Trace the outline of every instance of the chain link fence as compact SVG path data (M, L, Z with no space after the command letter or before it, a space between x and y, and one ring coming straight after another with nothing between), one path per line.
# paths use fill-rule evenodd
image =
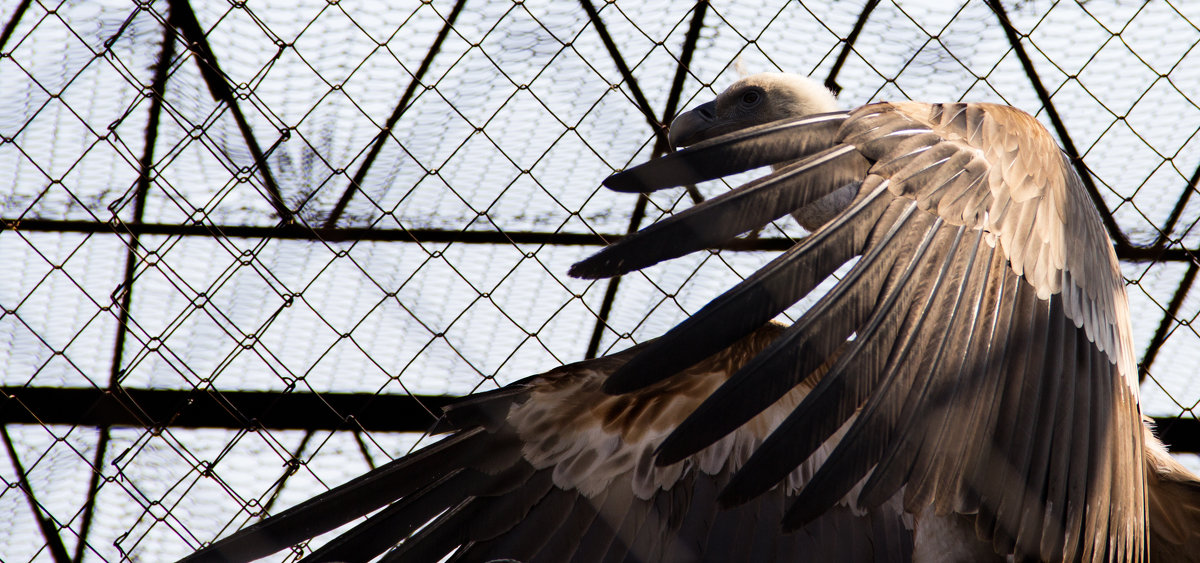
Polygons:
M1192 200L1200 174L1200 10L1184 1L875 1L647 2L451 0L362 3L312 0L227 2L0 0L0 261L0 365L4 365L0 406L0 559L7 561L167 561L411 450L447 400L657 336L804 233L784 220L726 249L692 256L614 281L589 282L566 277L567 266L623 234L729 188L722 182L641 199L600 189L604 176L665 151L663 122L748 72L779 70L812 74L836 89L847 106L885 99L997 101L1027 109L1055 132L1101 202L1129 284L1145 411L1157 418L1176 451L1200 451L1193 410L1200 398L1200 335L1196 331L1200 202Z

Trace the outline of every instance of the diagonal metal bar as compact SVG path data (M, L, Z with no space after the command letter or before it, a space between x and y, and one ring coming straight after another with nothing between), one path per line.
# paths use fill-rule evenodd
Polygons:
M1021 35L1015 28L1009 19L1007 13L1000 0L987 0L988 5L996 15L1010 43L1039 98L1071 162L1082 181L1093 203L1099 212L1109 234L1115 242L1118 249L1132 247L1128 238L1121 229L1102 198L1090 172L1083 161L1056 108L1021 41Z
M1200 182L1200 166L1198 166L1189 179L1182 194L1166 220L1158 236L1152 245L1153 248L1162 248L1166 246L1183 212Z
M868 0L861 11L855 24L845 42L840 52L830 70L830 72L824 83L835 95L840 94L841 89L836 80L837 76L844 65L869 17L872 11L877 7L879 0Z
M26 472L21 464L6 425L0 425L0 434L3 440L19 485L29 504L31 510L53 558L56 563L67 563L71 562L62 539L51 520L43 511L27 478Z
M669 144L665 124L657 120L647 99L641 90L638 82L632 73L598 13L590 0L580 0L581 5L587 14L591 23L599 35L605 47L622 77L623 81L630 91L638 108L641 112L656 136L655 152L668 150Z
M169 26L164 29L163 42L151 86L152 94L144 137L143 151L139 161L139 175L135 190L132 217L128 225L137 226L143 223L146 202L153 172L154 151L158 135L166 83L170 66L175 54L175 33ZM141 232L134 229L129 231L130 240L126 251L123 281L114 293L120 292L117 331L114 344L113 360L110 366L109 390L119 386L122 373L123 352L127 334L132 297L132 293L139 253Z
M334 228L355 193L359 190L366 175L381 151L393 128L409 106L410 101L421 81L431 65L465 5L465 0L458 0L452 10L416 72L409 83L393 112L386 122L384 127L377 135L361 164L327 218L324 224L326 228Z
M1142 358L1139 368L1139 382L1144 380L1155 360L1157 355L1165 341L1171 327L1176 321L1178 313L1186 296L1194 283L1197 272L1200 268L1196 262L1191 262L1170 302Z
M693 58L709 5L708 0L699 0L696 5L682 45L677 67L663 114L662 124L669 123L676 115L682 95L682 90L690 70L690 64Z
M2 53L4 48L14 32L16 27L31 4L31 0L21 0L8 20L0 34L0 53Z
M142 155L139 160L139 174L135 194L133 213L133 223L139 223L143 221L146 203L154 171L155 148L164 104L166 86L171 66L176 56L176 33L170 26L163 26L162 48L155 66L150 91L152 95L148 114Z
M175 33L169 26L164 28L163 45L156 65L151 87L152 96L149 108L142 155L139 159L139 175L135 190L132 216L129 225L137 226L143 223L146 202L153 172L154 153L163 106L164 94L170 66L175 56ZM118 310L118 322L108 386L110 390L119 386L122 373L123 352L132 300L132 292L139 252L141 232L136 229L129 231L130 239L126 253L123 280L117 291L121 291L121 301Z
M189 49L197 58L198 68L214 99L225 104L235 121L267 189L271 205L284 223L292 223L293 215L283 200L279 186L274 179L267 162L265 154L258 142L225 75L221 70L214 54L188 0L168 0L169 10L168 22L179 31L187 43Z
M585 353L585 359L591 359L598 356L600 344L605 330L608 329L608 322L622 278L618 276L608 279L604 294L599 308L591 337ZM645 216L648 199L645 194L639 194L635 207L631 216L627 233L631 234L637 231Z
M79 539L72 560L77 563L81 562L88 546L88 542L95 511L96 499L99 491L102 474L101 468L105 462L107 448L111 439L109 426L99 426L96 448L92 461L92 472L89 478L88 492L78 534Z
M362 431L355 430L352 433L363 457L368 466L369 469L374 470L377 466L362 435Z
M137 225L142 223L153 171L155 149L164 101L164 95L170 67L175 57L175 33L171 26L164 26L161 49L155 67L150 89L152 93L144 136L143 152L139 160L139 174L135 190L131 223ZM119 386L122 373L123 353L128 334L128 328L134 281L140 246L140 234L132 232L126 252L121 296L108 388L113 389ZM81 561L87 544L93 520L110 434L109 428L103 426L98 429L97 449L93 457L92 472L82 517L78 543L74 555L74 561Z
M301 465L300 460L315 432L316 431L311 429L306 431L300 442L287 462L287 468L283 475L279 478L274 486L268 501L264 504L263 509L261 514L265 516L269 514L290 477L297 473Z
M703 21L709 6L708 0L698 0L682 46L679 60L661 122L665 124L672 123L677 114L683 86L690 71L690 65L703 25ZM704 199L695 185L689 184L685 188L694 203L701 203Z
M654 157L660 156L670 149L662 123L667 123L676 113L688 71L688 67L693 56L708 7L707 0L700 0L697 4L681 49L681 53L662 121L657 123L652 117L648 118L658 138L654 151ZM608 280L585 355L588 359L597 357L604 332L608 327L608 321L622 277L616 277ZM588 0L581 0L601 35L610 52L635 95L644 113L649 111L648 104L616 48L595 11ZM639 195L627 229L627 234L635 233L644 219L649 199L644 195ZM694 201L701 199L694 186L689 186Z

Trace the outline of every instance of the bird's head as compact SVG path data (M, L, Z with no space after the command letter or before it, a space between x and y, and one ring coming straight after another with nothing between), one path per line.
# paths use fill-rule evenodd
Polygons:
M836 99L830 91L817 81L798 75L778 73L762 73L743 78L718 95L715 100L702 104L680 115L672 122L669 133L669 140L674 148L685 147L713 137L745 128L787 118L837 111Z

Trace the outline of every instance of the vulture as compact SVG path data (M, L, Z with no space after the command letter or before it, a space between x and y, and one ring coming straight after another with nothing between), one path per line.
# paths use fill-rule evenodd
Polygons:
M766 175L660 221L572 266L571 275L588 279L617 276L723 243L791 213L809 232L791 248L663 335L619 353L558 368L452 404L433 428L448 437L201 549L186 561L252 560L354 522L303 561L485 561L1170 561L1200 561L1200 481L1169 456L1141 416L1124 281L1100 217L1068 160L1036 119L1013 107L983 103L882 102L840 112L831 93L807 77L762 73L744 79L672 122L668 138L681 150L607 178L606 187L643 194L770 166ZM772 321L842 267L845 273L789 327Z

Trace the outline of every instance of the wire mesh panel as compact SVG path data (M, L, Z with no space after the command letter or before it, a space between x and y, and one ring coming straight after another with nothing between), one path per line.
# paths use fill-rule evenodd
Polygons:
M719 251L697 254L610 282L567 278L568 266L616 237L729 188L723 181L642 199L601 189L604 176L667 151L663 123L749 72L776 70L811 74L837 90L846 106L887 99L996 101L1030 110L1058 136L1104 213L1128 282L1145 412L1159 418L1177 451L1198 451L1193 408L1200 403L1197 276L1200 204L1192 199L1200 173L1200 11L1185 2L781 1L748 3L541 1L276 2L100 1L58 3L0 0L0 178L9 188L0 191L0 362L3 366L0 559L8 561L172 559L410 450L447 400L657 336L805 233L785 220Z

